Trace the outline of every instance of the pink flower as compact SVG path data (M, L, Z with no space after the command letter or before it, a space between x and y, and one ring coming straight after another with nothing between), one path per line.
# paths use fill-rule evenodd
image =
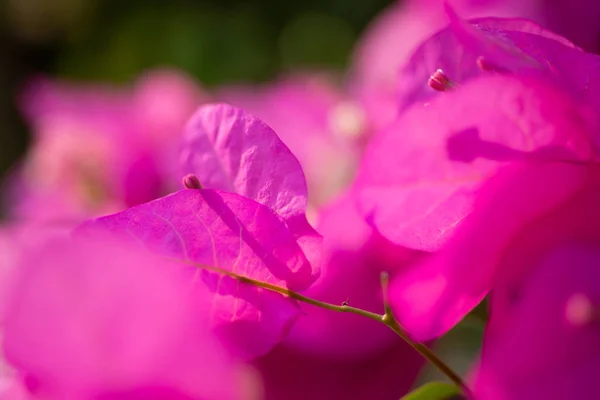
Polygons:
M309 190L309 207L312 213L321 205L335 197L352 180L364 138L369 128L367 117L359 104L351 99L336 85L331 77L323 73L297 73L282 77L273 82L263 86L227 86L220 89L217 95L220 99L246 110L264 121L275 130L280 138L298 159L306 176Z
M190 79L175 72L167 71L156 71L145 75L131 90L95 85L84 86L40 79L31 83L23 95L23 112L34 133L33 145L13 181L10 200L13 215L21 219L77 222L88 217L116 211L157 198L177 187L179 180L176 162L179 138L186 120L203 97Z
M416 261L422 258L424 253L408 249L394 244L381 236L365 223L356 209L353 198L348 192L323 208L318 216L317 230L323 235L323 249L321 273L318 279L302 293L312 298L334 304L341 304L347 301L349 305L377 313L383 313L381 278L381 272L388 272L393 277L402 274ZM396 343L399 339L390 329L363 317L351 314L336 313L310 305L300 305L306 315L300 317L284 341L285 346L321 357L359 358L375 353Z
M3 349L7 359L23 379L23 383L32 398L65 399L171 398L176 399L239 399L235 384L236 374L235 366L208 331L202 315L193 311L199 294L190 297L190 285L176 273L182 268L177 264L125 246L123 241L96 236L91 241L78 235L71 239L63 238L49 240L40 251L29 253L18 266L11 289L4 327Z
M298 316L300 311L295 301L282 295L241 282L220 272L201 267L206 266L220 269L281 287L299 290L307 288L315 279L315 272L288 227L272 210L261 204L236 194L208 189L178 191L170 195L116 214L102 217L84 224L80 229L85 232L105 232L111 235L123 236L159 257L181 260L186 266L181 273L189 281L190 289L201 294L195 313L204 314L209 321L210 327L225 343L229 351L240 357L249 359L267 352L285 335Z
M546 399L589 398L596 389L596 378L600 372L600 342L598 324L600 293L598 264L600 257L597 234L594 241L563 243L541 256L528 257L530 273L522 280L518 293L518 299L514 299L510 314L499 323L487 331L493 335L486 338L481 363L477 372L474 388L477 399L490 400L542 398ZM502 291L512 289L500 283L497 288Z
M510 74L523 77L542 77L572 94L577 98L596 103L600 80L596 77L600 62L598 56L586 53L561 37L528 20L495 18L483 18L467 21L462 20L448 7L448 14L452 24L437 33L418 47L401 71L402 79L400 83L400 109L404 110L413 104L425 102L438 95L440 91L450 90L476 77L488 75L492 73Z
M369 27L357 47L350 78L355 96L365 107L368 115L379 115L377 127L382 129L395 118L397 111L397 88L399 84L405 84L410 78L399 72L420 43L449 23L444 8L444 0L410 0L395 3L382 13ZM600 17L600 4L590 0L565 1L560 0L456 0L449 2L463 18L494 17L527 18L563 36L589 51L598 52L600 48L600 31L596 22ZM427 72L433 73L435 69Z
M406 393L417 374L423 361L420 356L387 327L364 317L348 313L339 313L305 304L299 304L303 312L279 346L256 362L264 377L267 399L329 399L333 398L356 399L370 398L374 399L397 398ZM388 271L393 276L403 273L421 254L388 242L366 225L356 210L351 196L346 194L322 209L319 215L317 228L324 238L321 275L318 280L301 293L312 298L339 305L344 303L376 313L383 313L382 292L380 277L381 271Z
M484 297L493 286L503 250L525 224L549 212L572 197L588 184L589 163L596 158L597 122L589 107L596 102L596 91L572 81L571 90L563 90L570 76L561 81L545 69L534 67L540 62L517 47L498 42L496 36L478 32L457 19L452 27L463 42L483 53L502 71L484 71L441 93L436 91L427 104L413 103L392 126L375 137L366 153L359 177L357 194L362 212L385 236L397 243L415 249L438 252L395 280L390 293L396 315L402 325L418 340L426 340L441 335L453 326ZM586 54L556 42L556 58L574 53L583 58ZM596 59L588 56L587 61L592 65ZM577 90L584 94L576 98Z
M284 220L290 231L297 239L300 246L317 272L320 264L322 238L309 224L306 217L308 200L307 183L302 169L298 160L270 127L261 120L241 109L224 104L213 104L201 107L191 119L186 126L181 155L182 175L195 174L203 188L211 188L240 194L267 207Z
M307 187L299 162L265 123L240 109L221 104L202 106L187 124L181 156L183 172L195 174L185 176L184 183L188 189L173 194L110 216L99 218L84 225L83 230L99 229L118 234L127 234L156 254L208 266L203 269L193 265L186 269L189 279L212 293L209 303L211 326L236 354L244 358L252 358L266 353L283 338L300 313L296 302L271 291L245 284L210 267L295 291L307 289L318 277L320 265L322 238L306 221Z
M357 400L369 399L378 400L396 400L408 392L418 373L422 360L419 354L410 350L404 342L399 341L383 350L371 353L360 358L339 358L328 356L315 356L288 348L279 347L253 364L261 370L264 381L266 400L277 400L281 399L296 400L312 399L317 400L342 399Z

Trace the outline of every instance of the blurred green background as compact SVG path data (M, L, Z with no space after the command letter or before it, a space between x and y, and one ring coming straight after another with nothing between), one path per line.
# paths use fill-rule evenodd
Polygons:
M192 74L203 84L209 87L223 83L243 81L264 81L283 71L298 67L318 67L344 69L356 40L371 19L392 1L388 0L311 0L295 1L273 0L150 0L138 1L115 0L1 0L0 13L0 173L5 173L27 147L28 135L15 105L15 97L27 78L36 72L77 80L125 83L147 68L158 66L175 66Z

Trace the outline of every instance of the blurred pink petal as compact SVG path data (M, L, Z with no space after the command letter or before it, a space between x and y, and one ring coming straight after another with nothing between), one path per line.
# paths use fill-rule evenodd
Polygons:
M321 273L317 281L302 293L312 298L334 304L341 304L346 301L351 306L382 314L384 310L380 274L384 270L394 277L405 272L409 265L417 260L421 253L393 244L375 232L364 221L356 210L353 199L348 193L340 197L319 212L317 229L324 237L323 256ZM338 313L305 304L300 304L305 314L300 316L283 343L287 348L299 350L320 357L331 357L355 359L368 356L389 347L398 340L397 335L384 325L357 315L345 313Z
M229 384L234 378L234 366L209 334L202 317L194 309L188 286L176 273L178 266L171 262L126 248L123 244L96 238L93 242L79 237L50 240L40 251L28 254L17 271L8 306L3 346L7 359L24 377L27 390L38 398L59 399L118 398L119 393L145 391L150 397L169 392L169 398L186 399L194 398L235 399L235 388Z
M573 243L559 246L541 259L528 279L520 300L494 341L485 347L474 388L477 399L488 400L553 399L590 398L596 389L596 382L600 369L600 338L597 324L598 311L600 303L600 272L597 267L600 259L597 243Z
M555 249L571 243L583 243L596 244L600 243L600 209L597 205L600 201L600 176L595 167L590 167L586 172L584 185L566 201L544 214L526 224L506 242L494 245L502 247L502 255L495 267L495 286L490 296L490 311L492 315L487 334L487 342L493 341L495 335L502 332L508 321L519 306L522 297L527 289L526 285L531 274L536 272L534 267L545 257ZM485 263L485 259L479 259L477 263ZM481 221L487 225L489 221Z
M178 145L186 120L204 97L191 80L173 71L151 71L133 88L120 88L104 85L57 82L42 78L32 81L26 88L22 96L21 107L33 134L33 144L9 187L9 203L11 214L21 220L66 221L74 222L90 217L118 211L159 197L177 188L180 177L177 168ZM178 108L169 110L164 104Z
M303 400L307 399L316 400L344 399L351 400L396 400L409 391L423 363L422 357L398 338L398 342L384 350L360 357L338 359L324 355L312 355L279 347L267 355L257 360L255 364L262 373L265 387L265 400Z
M401 324L418 340L425 340L443 335L454 326L484 298L499 282L498 272L505 247L525 225L565 202L586 184L586 167L557 163L540 163L528 165L516 165L506 169L488 182L478 193L471 212L459 225L454 234L438 252L396 279L391 286L390 294L395 313Z
M365 107L369 116L378 116L376 128L380 129L391 123L397 114L397 88L400 84L405 85L408 78L399 73L417 47L426 39L447 25L449 20L444 10L444 0L409 0L395 2L371 23L356 48L350 78L352 91ZM495 17L528 19L566 38L589 51L596 52L600 50L600 29L596 22L600 17L600 3L590 0L456 0L449 3L462 18ZM427 73L432 74L440 66L436 66ZM530 33L540 34L539 30Z
M111 216L99 218L84 225L83 230L103 229L113 233L127 234L154 253L196 263L220 268L264 282L296 290L306 289L315 279L312 267L285 223L268 207L233 193L205 189L201 190L184 190ZM265 353L281 340L301 312L295 301L276 293L244 284L230 277L189 265L186 269L188 279L203 291L207 288L213 294L205 306L210 313L213 327L234 351L248 358Z
M470 79L493 72L525 76L535 75L546 79L572 93L576 98L596 101L600 80L596 78L600 65L600 57L583 52L561 37L550 32L530 21L519 19L484 18L467 21L461 21L450 9L451 25L437 33L420 45L401 71L400 92L401 108L405 109L412 104L425 102L438 94L427 85L427 79L435 71L441 69L454 85L462 84Z

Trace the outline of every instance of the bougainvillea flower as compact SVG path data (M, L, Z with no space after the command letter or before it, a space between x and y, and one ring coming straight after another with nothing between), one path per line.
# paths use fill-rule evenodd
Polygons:
M195 302L200 296L200 291L191 296L190 285L177 274L180 265L125 246L125 242L94 235L91 241L76 234L75 238L50 240L40 251L28 254L18 268L12 282L4 328L3 349L7 359L18 371L31 398L50 399L121 399L125 398L230 399L239 398L235 366L209 331L202 315L195 312Z
M493 270L469 261L487 259L492 263L499 257L499 248L524 224L565 201L585 184L587 171L584 164L594 158L588 114L586 109L567 94L539 80L493 74L471 80L457 89L434 98L427 106L416 105L404 113L395 125L374 139L366 154L359 179L357 195L364 215L388 238L407 247L424 250L445 250L399 277L391 286L392 304L401 324L417 338L423 340L443 334L456 323L483 298L493 283ZM480 246L471 246L474 231ZM493 213L486 224L482 222L487 213Z
M296 74L282 77L264 86L227 86L220 89L217 95L219 99L248 111L268 124L298 159L306 176L309 192L309 208L315 209L334 197L347 185L354 174L360 146L367 130L366 116L360 107L343 93L328 75L315 73Z
M322 238L309 224L306 217L307 201L307 184L300 163L272 129L262 121L241 109L224 104L212 104L201 107L188 123L186 127L181 155L182 175L195 174L203 187L238 193L268 207L285 220L291 232L295 235L314 268L319 269Z
M323 251L320 277L302 294L315 299L338 305L346 302L350 305L376 313L383 313L381 277L382 271L386 271L393 277L401 273L420 257L421 253L392 243L383 237L366 224L356 210L353 197L346 193L319 211L316 228L323 237ZM358 358L367 356L390 346L399 339L388 327L358 315L343 313L337 313L306 304L301 304L304 313L298 320L282 344L286 347L322 357Z
M240 109L223 104L202 106L188 123L181 157L184 170L197 176L203 187L219 189L241 194L269 207L284 219L289 220L305 214L307 199L307 187L302 169L297 159L283 143L272 129L263 122Z
M41 226L37 224L16 224L12 225L6 224L0 227L0 325L4 319L7 295L7 290L9 286L9 278L13 272L21 262L22 258L28 254L39 251L40 246L44 245L49 238L54 238L60 236L67 237L70 233L70 229L48 225Z
M41 79L32 82L22 96L23 113L33 132L33 145L12 181L10 204L12 213L17 218L30 220L77 221L90 217L118 211L156 198L176 189L180 178L176 163L179 139L186 120L202 98L199 91L191 80L174 72L156 71L145 75L132 89L126 89L92 85L69 84Z
M220 269L296 291L306 289L315 280L314 271L285 222L268 207L237 194L208 189L187 189L116 214L96 219L85 224L81 229L87 231L104 230L114 234L128 235L155 254ZM191 287L198 286L203 294L207 289L212 293L209 301L198 311L210 316L213 329L228 345L232 351L246 359L265 353L283 338L301 311L295 301L276 293L240 282L232 277L194 265L189 265L182 274L188 276Z
M472 260L486 268L495 269L494 286L489 298L490 311L492 315L487 333L487 341L490 342L497 333L501 332L519 305L521 299L526 291L529 276L535 273L535 266L557 248L575 243L582 243L598 247L600 243L600 211L597 206L600 199L600 176L597 166L590 164L584 186L566 201L522 227L501 250L500 261L495 265L484 259L476 259ZM475 232L465 232L465 237L469 233L476 246ZM493 226L495 222L489 218L481 222ZM501 246L506 242L501 241L497 246ZM491 217L491 212L486 213Z
M413 103L423 103L438 94L427 85L428 77L435 71L442 71L447 80L454 86L462 84L472 78L495 72L524 76L536 75L541 76L573 94L577 98L596 101L600 80L597 76L600 69L600 57L586 53L563 38L527 20L517 19L485 18L466 21L459 19L453 11L448 8L451 24L423 43L415 52L401 71L400 89L401 109L405 109Z
M386 326L370 319L350 313L340 313L300 303L303 312L280 345L255 363L265 378L266 399L331 399L398 398L408 390L423 362L419 355ZM324 236L322 272L317 281L301 294L336 305L346 304L377 313L383 313L382 290L380 275L381 271L387 271L393 276L400 273L419 257L419 253L393 244L374 232L363 220L356 210L352 197L345 194L321 210L318 216L317 230Z
M598 328L600 304L600 279L598 267L600 260L599 241L595 243L573 243L560 245L540 259L537 265L529 266L533 270L523 284L524 288L517 305L513 309L511 314L503 323L493 340L485 343L481 363L474 386L476 398L484 400L525 399L541 398L546 399L589 398L596 390L596 382L600 369L600 332Z
M357 46L351 72L350 80L353 92L366 108L368 115L380 115L379 128L384 127L394 119L397 113L397 86L409 84L410 78L398 73L401 67L406 64L417 47L426 39L447 25L449 20L444 8L444 0L409 0L394 3L379 16L370 26ZM599 30L596 22L600 16L600 6L596 2L588 0L571 1L555 0L540 1L534 0L456 0L449 3L462 18L496 17L529 19L567 38L587 50L596 52L600 49ZM427 73L432 74L440 66L436 66ZM456 53L451 53L453 58L459 58ZM436 51L445 51L442 46Z

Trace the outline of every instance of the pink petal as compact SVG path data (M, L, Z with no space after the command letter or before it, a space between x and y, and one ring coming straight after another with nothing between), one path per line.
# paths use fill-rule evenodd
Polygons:
M325 355L313 355L280 347L255 362L263 376L265 388L265 400L303 400L307 399L318 400L344 399L349 400L378 399L397 399L407 393L415 380L423 361L421 356L400 340L381 351L360 357L338 358Z
M272 209L286 220L305 214L307 201L307 186L300 164L296 158L281 141L273 130L263 122L240 109L224 104L202 106L187 124L181 158L184 174L193 173L197 176L204 187L217 189L237 193L254 200Z
M347 193L320 211L318 229L324 238L322 271L318 279L303 294L319 300L335 304L341 304L346 301L352 306L383 314L382 288L380 278L381 271L386 271L394 277L405 272L408 266L420 257L420 253L392 244L367 225L355 209L354 199ZM390 346L398 340L397 336L388 328L376 322L357 315L333 312L309 305L301 304L305 315L300 316L283 343L288 349L300 351L320 357L358 358L367 357Z
M260 120L238 108L223 104L215 104L201 107L188 123L181 155L182 167L185 175L192 173L196 175L204 188L223 190L240 194L268 207L284 219L308 258L315 269L320 268L320 248L323 240L312 228L306 219L307 195L307 186L302 169L298 160L283 143L272 129Z
M308 209L318 207L338 194L349 182L355 171L358 155L358 142L366 132L366 124L364 111L335 85L332 78L324 74L312 73L295 73L288 76L284 76L266 85L256 86L232 86L221 88L219 92L219 98L237 107L241 107L264 121L275 130L282 141L298 159L305 174L308 186Z
M170 189L169 182L178 152L176 131L181 131L186 119L178 115L160 117L152 108L151 99L158 94L142 93L142 87L134 91L102 85L83 85L39 79L29 84L23 94L22 109L34 134L34 142L9 189L9 202L11 214L21 219L32 220L73 220L77 222L90 217L107 214L160 197ZM161 91L166 93L172 82L163 83ZM144 111L156 118L150 122ZM179 124L179 130L173 127Z
M600 275L597 267L600 260L598 242L594 244L572 244L560 246L546 255L536 267L526 286L519 305L505 323L503 330L484 350L480 368L474 388L477 399L488 400L513 399L517 400L539 398L547 399L588 398L596 389L596 382L600 369L600 336L597 326L598 307L600 303Z
M600 58L594 55L585 53L560 36L546 30L531 21L519 19L484 18L468 21L462 21L452 13L452 24L447 28L442 30L422 44L403 68L401 72L400 88L401 108L405 109L412 104L424 102L439 94L427 86L428 77L437 69L441 69L456 84L461 84L475 77L491 73L488 70L527 76L532 74L542 76L569 91L577 98L587 99L592 98L597 93L600 79L596 78L597 72L600 67ZM482 67L481 58L487 67Z
M193 310L188 284L176 274L177 264L123 246L124 242L117 242L97 236L93 241L81 238L49 240L41 250L28 254L17 271L8 304L8 312L4 327L3 347L7 358L24 377L28 391L43 399L85 399L102 397L106 393L126 392L154 388L179 394L177 399L198 398L232 399L235 390L225 384L233 379L233 366L209 332L201 316Z
M495 286L490 296L490 307L492 316L487 334L487 341L493 340L494 336L501 333L504 327L519 305L523 294L527 289L527 283L531 274L535 271L534 267L545 257L556 248L571 243L600 243L600 210L597 205L600 201L600 175L591 167L585 175L575 179L580 182L583 176L586 179L582 187L566 201L526 224L518 231L502 249L502 256L495 267ZM479 262L485 262L482 258Z
M534 80L521 81L513 77L499 75L478 78L456 90L437 97L428 106L415 106L404 114L394 125L374 138L364 157L357 183L357 194L362 213L373 223L382 234L397 243L410 248L430 251L437 250L452 234L473 208L473 203L482 184L507 164L532 160L566 160L579 161L592 159L584 110L562 93Z
M521 81L505 75L476 79L458 89L437 98L427 107L414 107L403 115L396 126L375 139L365 158L357 192L364 213L385 236L402 245L420 250L439 250L439 254L401 275L392 285L390 295L396 316L404 327L418 340L426 340L441 335L453 326L485 296L494 283L495 266L505 246L523 225L567 200L585 184L587 171L584 162L593 158L584 112L564 94L533 80Z
M315 279L310 264L285 223L271 210L265 206L237 194L206 189L200 190L184 190L146 204L138 206L114 215L100 218L86 225L83 229L100 228L107 229L112 232L129 234L154 253L219 268L261 281L296 290L306 289ZM213 294L208 305L214 329L238 352L245 357L252 357L266 352L282 338L299 314L299 309L295 301L272 292L241 283L232 278L189 265L186 269L190 280L201 287L207 287Z
M437 253L398 277L391 285L390 295L395 315L406 330L417 340L426 340L443 335L454 326L486 296L489 290L498 285L498 271L503 269L500 263L506 247L526 224L545 214L566 201L585 185L587 172L585 167L558 163L533 163L524 165L515 165L506 169L490 180L479 192L471 211L448 241ZM555 227L546 227L553 231Z

